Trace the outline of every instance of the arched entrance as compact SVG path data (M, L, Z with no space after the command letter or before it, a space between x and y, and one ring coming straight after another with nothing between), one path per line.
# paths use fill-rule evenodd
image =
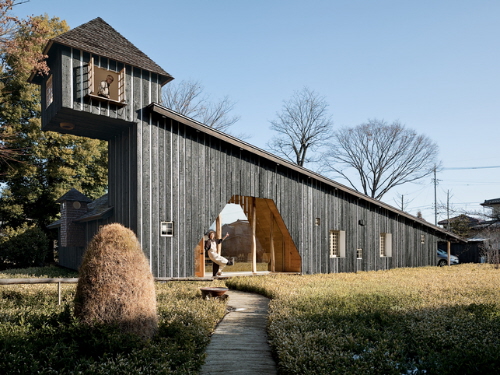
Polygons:
M219 250L224 257L231 258L235 261L235 266L225 268L224 272L250 272L255 273L260 271L281 272L301 272L301 257L283 221L273 200L244 196L234 196L229 200L228 205L237 206L241 213L236 220L224 220L224 211L217 218L211 228L217 232L217 238L223 237L228 232L229 236L221 245ZM203 248L204 239L201 239L195 250L196 268L196 276L202 277L206 274L212 275L205 267L206 260ZM206 267L211 268L210 260Z

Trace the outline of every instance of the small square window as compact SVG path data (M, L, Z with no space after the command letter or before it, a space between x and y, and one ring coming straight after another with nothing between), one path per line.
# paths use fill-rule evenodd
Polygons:
M174 223L172 222L161 222L161 229L160 227L162 237L172 237L174 233Z
M359 247L356 251L357 260L358 259L362 259L362 249L360 248Z

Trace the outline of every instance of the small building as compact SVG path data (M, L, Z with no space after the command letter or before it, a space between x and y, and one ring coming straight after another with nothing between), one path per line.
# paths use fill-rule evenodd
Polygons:
M480 204L484 207L487 207L491 209L491 215L492 220L496 221L500 221L500 197L495 199L486 200Z
M107 197L99 202L89 202L74 192L60 198L63 219L52 226L60 228L59 248L61 265L76 268L87 243L103 223L118 222L135 231L151 266L153 274L160 277L204 276L203 236L227 203L240 205L250 224L252 236L252 254L257 252L257 240L271 259L268 270L276 272L327 273L435 265L437 241L459 241L459 237L447 231L338 183L161 106L161 88L174 78L134 46L101 18L97 18L51 40L45 49L50 76L32 75L31 82L41 85L42 101L42 129L106 140L109 146L109 184ZM78 230L82 232L69 235L64 230Z
M487 261L491 261L493 257L498 257L498 253L500 249L500 198L485 200L481 205L492 209L488 220L482 220L472 217L463 214L452 218L439 221L438 224L467 240L464 242L451 243L451 254L458 256L461 263L482 263ZM446 250L447 244L444 242L439 242L439 249Z

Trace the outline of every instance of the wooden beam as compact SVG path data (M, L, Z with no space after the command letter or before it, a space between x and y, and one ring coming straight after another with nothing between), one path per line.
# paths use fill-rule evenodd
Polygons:
M216 219L216 234L215 238L217 239L219 238L223 238L222 233L221 217L219 214ZM220 256L221 254L221 250L222 244L220 243L221 244L217 244L217 252Z
M270 220L271 218L270 227L270 260L271 264L270 266L271 272L275 272L275 257L274 238L274 216L272 211L270 211Z
M256 212L255 197L251 197L251 205L252 227L252 239L251 243L252 261L252 271L254 274L257 273L256 261L257 259L256 248Z
M451 242L449 241L447 241L447 260L448 266L451 266Z

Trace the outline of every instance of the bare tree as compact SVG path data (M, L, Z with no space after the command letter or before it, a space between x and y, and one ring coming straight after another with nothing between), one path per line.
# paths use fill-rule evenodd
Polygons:
M324 159L326 169L335 173L346 179L353 188L375 199L380 199L391 189L396 186L421 179L432 173L436 167L438 151L438 146L427 137L423 135L418 135L415 131L406 128L397 121L390 124L376 119L352 128L343 128L335 132L330 150L326 153ZM359 181L355 180L355 176L359 177Z
M11 12L14 6L15 6L29 2L29 0L0 0L0 48L4 49L5 45L11 41L21 22L17 17L12 15Z
M308 152L313 152L324 146L329 139L331 139L333 122L327 111L329 105L324 98L314 91L304 87L302 90L294 92L291 98L284 102L281 113L277 113L277 119L272 121L270 128L278 133L268 143L269 149L274 152L285 157L300 166L304 166L305 162L312 162L317 161Z
M163 91L162 97L163 105L181 114L192 118L201 122L206 125L221 131L227 131L228 128L236 123L241 118L238 116L233 116L229 114L234 108L234 104L227 96L220 100L214 102L210 100L210 96L204 92L204 88L199 81L189 80L183 80L178 83L172 82L166 85Z
M401 211L405 211L405 207L406 209L410 203L413 202L414 199L405 199L405 196L402 194L397 194L397 198L398 199L394 198L394 201L396 205ZM420 211L420 218L422 218L422 214Z

